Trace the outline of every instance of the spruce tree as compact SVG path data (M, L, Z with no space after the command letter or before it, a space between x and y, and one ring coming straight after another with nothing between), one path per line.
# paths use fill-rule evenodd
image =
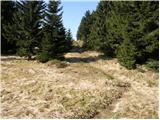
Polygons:
M2 54L6 54L10 53L14 54L16 51L16 47L17 49L15 41L12 41L14 40L8 38L7 35L7 31L5 30L7 26L11 24L11 25L16 23L13 22L13 15L16 9L15 8L15 2L13 1L1 1L1 50Z
M107 56L113 56L111 57L117 56L120 63L130 69L130 68L134 68L136 65L134 64L142 64L146 63L148 66L156 69L158 68L159 54L159 45L158 47L159 42L158 37L159 39L159 25L158 20L159 22L159 16L158 12L159 10L158 5L158 1L122 1L114 2L116 1L101 1L98 5L96 10L93 15L92 13L91 15L94 22L91 26L90 29L90 33L88 33L88 37L87 41L88 45L84 47L90 46L88 47L91 49L101 51ZM85 20L83 16L79 29L77 36L83 36L82 32L79 32L84 27Z
M66 44L66 50L70 50L72 47L72 43L73 39L72 34L70 29L69 28L66 32L66 42L67 46Z
M53 44L51 40L52 39L50 34L52 33L48 33L46 32L44 33L43 34L43 38L42 39L40 52L38 56L37 55L37 59L41 62L46 62L51 59L52 59L53 56L52 55L53 53L52 52Z
M77 35L77 40L83 40L83 36L82 38L83 34L84 24L85 20L83 16L80 23L80 24L78 28Z
M67 51L66 47L68 43L66 41L66 34L65 29L62 22L62 7L60 5L60 1L49 1L48 8L45 13L45 21L43 29L44 29L43 41L42 42L42 48L38 58L41 62L42 60L41 59L45 58L45 60L43 60L43 62L45 62L51 59L58 58L62 58L63 54ZM47 56L49 57L46 57Z
M100 3L98 5L94 15L94 22L91 28L90 32L89 39L92 49L97 50L102 50L103 47L102 46L104 43L106 39L106 25L105 23L106 19L107 7L108 1L100 1Z
M107 54L106 55L110 54L111 56L115 56L116 53L115 52L118 46L122 43L124 39L126 39L128 33L127 32L129 16L126 2L122 1L124 2L118 1L120 2L109 1L108 3L106 17L106 22L105 20L106 28L106 38L102 46L102 51Z
M31 60L32 55L36 54L34 52L35 47L38 47L39 45L40 40L41 36L41 28L43 16L43 10L45 7L45 5L43 1L22 1L20 2L16 2L16 12L15 12L13 20L15 24L11 25L11 24L6 27L7 35L8 39L12 39L17 42L16 43L18 47L18 52L17 50L18 55L27 57L29 61L30 58Z
M149 1L145 2L144 1L140 2L135 2L134 5L134 9L132 17L133 18L131 24L132 27L131 28L130 39L133 41L136 46L138 50L137 61L137 63L143 63L147 61L149 59L153 59L158 60L159 53L159 49L158 44L159 46L159 39L158 41L159 35L159 26L158 24L159 14L158 2L154 1Z
M159 52L158 43L158 11L158 3L149 1L145 2L141 1L142 2L133 1L135 2L110 2L110 10L108 13L107 26L108 30L107 34L109 42L110 44L112 40L114 44L111 45L115 46L115 50L119 47L117 51L123 48L124 50L126 45L124 43L127 39L131 42L130 46L134 46L136 50L136 55L134 54L134 60L132 54L130 54L127 56L131 55L132 60L130 59L131 64L134 61L134 63L141 64L145 63L148 59L150 61L149 63L151 67L151 60L152 60L154 64L152 65L155 67L156 60L158 60L158 50ZM121 59L123 58L118 57L119 61L125 66L127 66L127 62L124 60ZM119 54L116 56L119 56L120 52L116 52ZM125 53L124 55L124 59L126 59ZM133 52L135 51L130 51L131 53L135 53Z
M72 38L71 30L69 28L68 31L66 33L66 40L70 41L74 38Z
M87 49L91 48L89 46L89 40L88 40L90 32L90 29L93 23L92 12L91 14L89 10L87 10L85 14L85 17L84 15L79 26L77 33L77 39L79 39L83 41L83 47L87 48Z
M129 69L132 69L136 67L136 61L135 57L136 59L137 50L135 46L131 43L132 42L128 40L130 39L125 39L122 44L118 47L117 52L117 57L121 65L122 65Z

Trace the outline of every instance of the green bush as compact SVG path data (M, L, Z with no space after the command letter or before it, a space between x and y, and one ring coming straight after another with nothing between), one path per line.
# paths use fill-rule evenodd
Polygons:
M37 58L40 62L44 63L48 61L49 61L50 57L49 56L47 53L48 52L43 52L39 54Z
M134 69L136 66L136 49L134 45L128 40L126 40L118 47L117 52L117 57L121 65L125 66L127 69Z
M27 54L27 50L24 48L19 48L17 52L18 55L22 57L23 56Z
M146 62L146 65L147 67L152 69L156 71L160 70L159 69L159 61L158 60L150 59Z

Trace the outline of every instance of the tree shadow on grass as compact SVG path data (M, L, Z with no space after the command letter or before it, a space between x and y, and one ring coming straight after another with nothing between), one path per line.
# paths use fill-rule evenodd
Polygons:
M105 55L99 55L98 58L104 60L113 60L115 58L113 57L109 57Z
M85 62L86 63L93 62L97 61L97 58L95 57L90 57L84 58L76 57L72 57L70 58L66 58L65 61L72 63Z
M96 56L92 57L94 56L82 57L73 57L65 58L65 61L72 63L85 62L83 63L95 62L101 59L104 60L111 60L114 58L108 57L105 55L101 55L103 54ZM82 47L78 46L74 46L70 51L72 53L80 53L80 54L88 50L86 49L85 49Z
M105 55L98 55L100 56L91 57L87 57L83 58L79 57L75 57L65 58L65 61L72 63L84 62L85 63L95 62L101 59L102 60L111 60L114 58L103 56Z
M80 53L84 52L85 50L82 48L78 46L74 46L70 51L72 53L76 52L77 54L77 52Z

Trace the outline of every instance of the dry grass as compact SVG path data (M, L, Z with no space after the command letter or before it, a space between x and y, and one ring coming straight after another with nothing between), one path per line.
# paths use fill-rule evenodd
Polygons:
M54 59L56 60L52 60L47 63L48 66L56 66L58 68L65 68L70 65L66 63L68 62L58 60Z
M150 71L144 70L128 70L118 64L116 59L108 60L97 59L93 61L84 62L79 59L79 62L70 61L70 62L59 61L57 60L51 61L45 64L39 63L35 61L18 60L2 61L2 74L1 87L1 107L2 111L1 116L3 118L72 118L158 118L158 73L154 73ZM86 59L90 57L97 58L100 53L88 51L89 52L77 53L69 53L64 56L67 58L85 58Z

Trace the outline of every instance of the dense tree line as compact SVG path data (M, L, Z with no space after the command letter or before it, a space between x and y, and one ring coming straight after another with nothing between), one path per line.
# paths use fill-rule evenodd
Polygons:
M159 63L159 1L121 1L117 2L111 1L100 1L95 11L91 12L87 11L85 15L82 19L77 33L77 39L83 40L85 48L95 50L102 51L106 56L113 57L117 57L120 63L121 64L129 69L135 68L137 64L145 64L154 69L158 69Z
M23 0L25 1L1 1L2 7L2 54L4 53L8 53L8 49L9 50L13 51L13 53L17 53L18 55L27 57L29 60L33 57L31 56L36 56L36 58L42 62L45 62L51 59L62 57L64 52L66 52L71 48L72 40L71 32L66 30L63 25L62 20L62 8L59 1L49 1L48 5L42 1L36 0L38 1L27 1Z
M4 26L10 24L14 23L13 22L13 14L15 11L15 3L11 1L7 2L1 2L1 26L2 24L1 31L1 52L4 54L10 53L11 54L15 53L16 49L16 46L14 41L10 41L9 39L5 38L6 31L5 33L4 28Z

